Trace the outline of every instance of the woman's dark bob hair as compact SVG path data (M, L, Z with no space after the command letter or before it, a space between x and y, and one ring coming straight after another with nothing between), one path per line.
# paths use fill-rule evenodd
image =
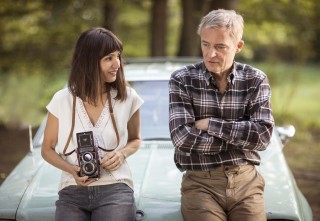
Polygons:
M68 88L72 94L91 104L96 105L100 95L102 97L101 91L104 91L114 89L117 91L117 95L115 99L123 101L127 98L126 85L123 69L123 60L121 56L123 49L122 42L110 31L104 28L96 27L83 32L78 39L74 51L72 61L70 74L68 82ZM119 51L120 55L120 66L118 70L116 80L111 83L105 83L105 88L98 88L98 86L103 84L101 77L100 61L102 58L115 51Z

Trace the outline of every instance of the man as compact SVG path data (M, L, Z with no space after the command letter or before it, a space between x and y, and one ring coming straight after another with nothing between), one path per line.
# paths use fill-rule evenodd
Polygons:
M170 109L170 128L171 138L175 148L174 160L179 169L186 172L182 179L181 194L181 210L185 220L200 221L257 221L266 220L263 195L264 189L264 179L256 170L255 165L260 165L260 158L258 152L266 149L271 137L274 124L270 101L271 94L267 76L261 71L248 65L239 63L234 61L235 55L241 51L244 45L242 38L243 30L243 18L233 10L224 10L220 9L211 11L201 21L198 30L200 36L203 61L196 64L187 66L173 73L169 83Z

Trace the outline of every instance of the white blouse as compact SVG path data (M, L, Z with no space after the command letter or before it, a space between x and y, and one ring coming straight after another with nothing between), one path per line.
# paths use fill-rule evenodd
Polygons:
M76 133L92 131L95 145L108 149L113 149L117 144L117 140L116 135L109 112L108 102L106 102L105 106L96 124L97 125L92 125L83 103L81 99L77 96L76 103L75 122L73 136L66 152L67 153L77 148L77 144ZM56 92L49 104L47 106L47 110L56 117L58 118L59 122L58 142L57 144L56 151L63 156L63 151L69 135L72 123L72 110L73 98L67 87L57 92ZM116 123L120 138L119 145L116 150L121 150L127 144L128 135L127 124L131 117L140 107L143 103L143 101L133 88L127 87L128 98L123 102L112 99L112 105ZM118 183L124 183L133 189L133 183L130 168L125 160L124 163L115 171L107 171L100 167L100 179L90 184L90 186L111 184ZM69 185L77 185L72 175L66 172L62 171L59 189L60 190ZM71 164L78 165L77 154L75 153L63 158ZM116 90L111 90L111 98L116 97ZM98 150L100 155L104 155L106 152Z

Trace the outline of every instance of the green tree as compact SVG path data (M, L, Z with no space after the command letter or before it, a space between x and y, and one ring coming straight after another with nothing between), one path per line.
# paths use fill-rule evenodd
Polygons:
M29 74L36 70L48 71L60 67L65 67L69 64L70 54L75 41L80 32L89 27L101 24L100 2L97 0L90 1L90 3L83 1L64 0L52 1L44 0L22 1L0 1L0 29L3 34L0 39L0 54L1 58L0 65L0 70L2 73L10 70L16 73L24 73Z
M317 4L315 0L290 0L270 1L256 0L254 1L244 1L238 5L238 9L244 17L245 21L245 29L244 38L246 43L246 47L244 53L240 53L246 58L258 60L265 60L300 61L310 60L315 54L319 54L319 50L315 52L313 36L315 36L315 14L314 10Z

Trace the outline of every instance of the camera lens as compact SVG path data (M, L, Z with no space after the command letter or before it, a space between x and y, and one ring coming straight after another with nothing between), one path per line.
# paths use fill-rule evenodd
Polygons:
M92 160L93 158L92 154L90 153L85 153L82 158L84 159L82 160L87 162Z
M84 164L82 168L83 168L83 172L87 175L89 175L93 174L96 170L96 166L92 163L87 163L85 164Z

